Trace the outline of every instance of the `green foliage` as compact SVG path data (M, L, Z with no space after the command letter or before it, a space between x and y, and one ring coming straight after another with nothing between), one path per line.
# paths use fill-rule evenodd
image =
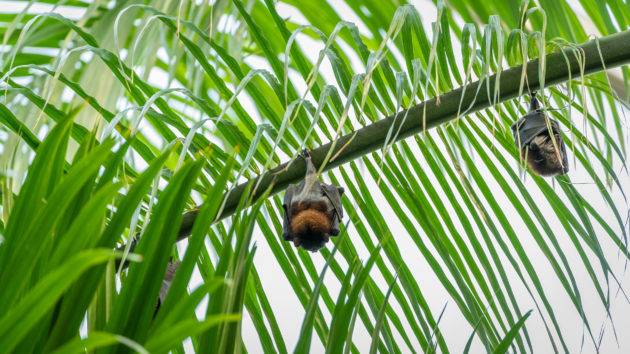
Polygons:
M403 2L350 0L343 2L282 1L154 1L136 5L123 0L90 3L41 1L59 11L37 14L32 2L0 11L0 86L3 96L0 106L0 347L9 352L211 352L309 352L439 352L578 351L582 334L599 351L601 316L615 324L614 297L625 274L614 257L627 258L627 125L623 116L629 105L628 70L554 78L559 86L545 87L549 77L574 62L573 73L628 61L618 55L627 44L630 11L620 2L583 1L573 4L551 0L504 2L435 1L423 11ZM296 249L280 239L283 219L282 200L274 193L298 177L300 161L290 159L305 149L331 144L319 157L321 177L345 187L343 233L317 255ZM523 102L510 98L528 91L530 84L541 89L546 112L561 123L571 162L571 174L547 180L533 175L524 168L508 127L525 112ZM154 311L170 258L182 261L158 312ZM588 40L587 21L605 37L585 50L577 45ZM613 331L606 328L604 347L614 345ZM404 122L424 131L410 138ZM540 59L521 72L507 68ZM584 334L566 325L581 320ZM423 102L434 108L403 111ZM473 332L462 349L456 339ZM286 170L269 172L289 160ZM456 332L443 323L459 322ZM121 251L138 238L129 254ZM80 12L80 19L69 18L73 10ZM555 61L545 59L562 49ZM394 122L383 130L386 116Z

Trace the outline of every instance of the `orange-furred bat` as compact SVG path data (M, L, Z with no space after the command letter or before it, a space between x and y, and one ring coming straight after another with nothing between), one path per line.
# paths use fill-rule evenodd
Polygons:
M337 236L340 232L339 224L343 216L341 197L344 192L343 188L333 184L329 185L317 180L317 171L311 160L310 152L305 149L302 156L306 162L306 177L299 185L291 184L286 190L283 203L284 219L282 238L286 241L293 241L295 246L314 252L325 246L331 236Z
M566 174L568 171L568 162L566 150L558 122L552 119L546 117L544 113L539 110L539 104L534 91L531 96L530 110L527 115L521 118L515 123L511 127L515 141L521 152L521 158L526 160L531 170L535 173L541 176L553 176L559 174Z

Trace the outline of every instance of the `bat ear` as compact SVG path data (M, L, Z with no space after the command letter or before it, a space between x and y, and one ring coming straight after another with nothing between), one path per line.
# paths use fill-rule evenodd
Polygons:
M337 187L339 195L340 196L342 196L344 192L344 188L342 187Z

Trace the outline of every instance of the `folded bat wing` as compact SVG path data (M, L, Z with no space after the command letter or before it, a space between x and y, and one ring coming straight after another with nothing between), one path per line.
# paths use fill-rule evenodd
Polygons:
M343 217L343 211L341 201L341 196L344 192L343 188L339 187L335 185L328 185L324 183L321 183L322 190L332 205L337 216L333 218L331 226L330 235L336 236L340 233L340 229L339 224Z
M288 241L292 240L294 237L292 233L291 233L289 216L290 210L290 206L294 196L297 190L297 186L294 184L290 184L285 193L283 204L284 214L284 220L283 225L282 236L283 240Z
M566 148L561 136L560 137L560 141L556 141L556 144L558 144L560 151L562 155L562 160L564 174L568 172L568 156L566 150ZM556 124L552 124L553 130L554 128L554 134L556 129L559 129L557 123Z
M520 149L524 149L535 137L544 133L548 130L546 117L541 112L532 112L521 118L515 123L511 127L516 144ZM557 134L557 124L552 124L552 132Z
M321 185L323 191L332 204L340 220L343 218L343 211L341 201L341 196L343 193L343 188L338 187L335 185L330 185L323 183Z

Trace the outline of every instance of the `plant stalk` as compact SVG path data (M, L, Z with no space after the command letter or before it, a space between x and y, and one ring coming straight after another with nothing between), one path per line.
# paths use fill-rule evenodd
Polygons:
M394 132L400 128L400 132L395 138L396 142L457 118L459 109L467 115L514 98L523 93L521 82L523 66L519 65L508 69L484 79L469 84L409 108L408 117L403 121L406 110L375 122L352 133L340 137L336 142L331 156L339 155L324 165L323 171L329 170L355 159L380 149L386 141L387 134L393 126ZM590 41L577 46L584 63L582 72L575 49L565 49L546 55L545 86L561 83L574 78L597 73L610 68L621 66L630 62L630 29L602 38ZM270 186L272 195L286 189L290 183L298 183L305 175L305 162L301 159L294 159L292 163L288 162L280 165L264 174L259 182L260 175L249 182L236 186L228 196L223 211L217 220L233 215L242 196L250 182L259 183L250 201L256 201ZM530 91L540 90L539 58L526 63L526 73ZM184 214L178 237L179 241L189 236L198 212L195 209ZM332 142L311 150L313 164L319 169L332 146ZM500 91L495 101L491 99L498 81Z

